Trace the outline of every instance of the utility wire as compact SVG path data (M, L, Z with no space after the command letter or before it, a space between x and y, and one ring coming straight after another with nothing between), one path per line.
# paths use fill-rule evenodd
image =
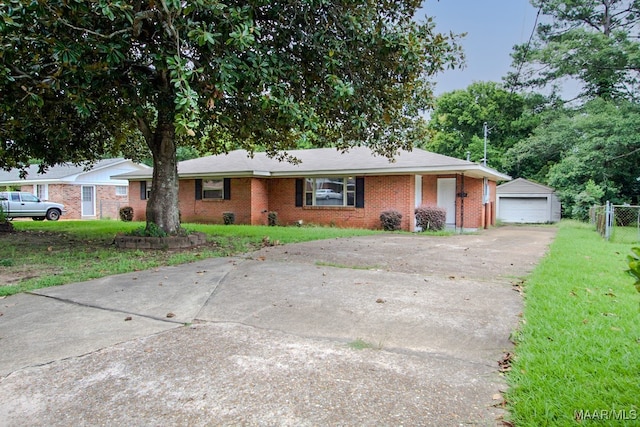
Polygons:
M531 45L535 32L537 28L542 9L542 5L538 9L533 27L526 45L524 50L524 54L522 59L518 65L515 75L515 79L514 84L511 88L511 93L513 93L515 88L514 87L519 81L522 70L526 57Z

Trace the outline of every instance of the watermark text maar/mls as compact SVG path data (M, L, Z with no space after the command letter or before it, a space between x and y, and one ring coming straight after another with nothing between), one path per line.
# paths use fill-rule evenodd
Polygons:
M624 421L640 420L638 410L634 409L627 410L623 409L618 410L614 409L597 409L593 410L574 410L574 419L579 420L601 420Z

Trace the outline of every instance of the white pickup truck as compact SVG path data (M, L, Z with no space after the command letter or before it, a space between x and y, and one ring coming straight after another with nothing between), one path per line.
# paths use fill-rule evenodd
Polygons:
M11 191L7 192L0 192L0 205L7 219L23 217L30 217L34 220L40 221L46 219L53 221L57 221L64 212L64 205L57 203L41 201L38 197L30 193L24 192Z

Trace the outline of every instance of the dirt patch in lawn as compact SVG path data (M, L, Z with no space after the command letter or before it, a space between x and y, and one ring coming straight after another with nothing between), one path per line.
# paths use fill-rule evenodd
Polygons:
M220 244L214 241L210 241L196 248L179 248L168 250L145 250L117 249L112 238L104 239L83 239L67 233L60 233L40 231L22 231L0 232L0 287L18 284L25 281L59 274L66 270L73 269L77 270L88 268L97 263L116 263L123 258L129 258L134 257L142 266L149 262L156 262L160 265L164 265L170 257L178 253L193 253L197 258L197 253L208 251L212 252L220 249ZM107 266L104 274L110 274Z

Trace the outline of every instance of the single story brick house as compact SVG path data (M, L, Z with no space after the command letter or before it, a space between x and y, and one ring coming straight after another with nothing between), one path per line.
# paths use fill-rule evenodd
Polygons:
M510 180L508 176L479 164L417 149L400 152L392 162L384 157L373 154L367 147L357 147L344 152L331 148L288 151L300 162L295 164L270 158L264 153L255 153L253 157L243 150L180 162L178 166L179 184L179 206L182 222L222 223L224 212L233 212L236 224L266 225L268 212L277 212L278 224L285 225L304 223L374 229L381 228L380 213L393 208L402 214L402 229L409 231L415 230L414 208L423 204L444 207L447 213L447 227L459 230L472 230L495 224L495 190L497 181ZM129 205L134 208L134 220L144 220L152 170L140 170L114 177L129 180Z
M8 187L22 191L33 193L41 199L64 204L66 212L61 219L90 219L111 218L115 219L119 217L119 208L128 205L129 196L128 181L124 179L114 179L110 176L135 171L152 170L148 166L135 163L130 160L119 158L99 160L88 168L82 165L66 164L58 165L51 167L43 174L38 173L38 165L33 165L26 169L27 174L24 179L20 178L20 171L16 169L8 171L0 170L0 187Z

